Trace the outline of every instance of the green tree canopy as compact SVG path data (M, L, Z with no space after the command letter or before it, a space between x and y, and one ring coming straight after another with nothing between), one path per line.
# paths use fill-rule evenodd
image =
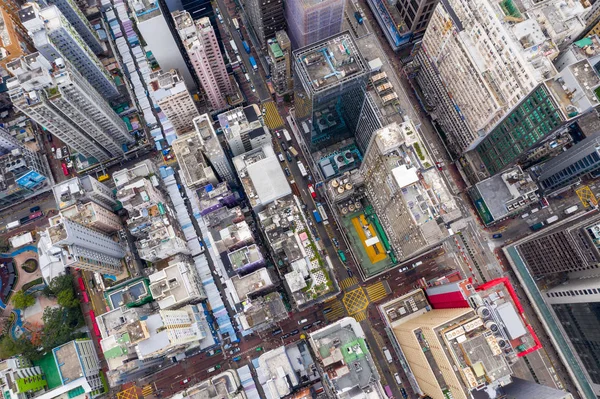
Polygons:
M24 336L22 336L16 340L11 337L7 335L0 341L0 358L4 359L12 357L12 356L21 355L25 356L28 359L33 361L38 359L41 357L42 353L38 351L36 347Z
M50 307L45 309L42 317L44 325L42 333L42 346L47 349L59 346L73 339L73 332L84 324L83 316L78 308Z
M49 289L52 294L57 297L60 292L68 290L73 291L73 276L69 274L64 274L56 277L52 279L49 285Z
M69 308L75 308L79 306L80 301L76 298L74 293L72 289L70 290L64 290L59 292L57 296L57 300L58 304L64 307Z
M15 292L11 300L12 303L15 309L24 309L34 305L36 301L35 297L33 295L27 294L21 290L16 292Z

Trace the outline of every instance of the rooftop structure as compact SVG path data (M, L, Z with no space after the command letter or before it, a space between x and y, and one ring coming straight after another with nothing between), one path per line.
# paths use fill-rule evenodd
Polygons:
M537 194L538 186L531 178L529 174L523 172L519 166L513 168L482 181L478 183L469 190L469 194L474 202L480 216L486 225L492 224L517 213L535 203L540 199Z
M104 293L107 302L112 309L120 307L136 307L141 306L152 301L152 295L149 288L149 283L147 278L134 278L123 282L107 289Z
M265 209L257 214L258 219L262 227L262 229L272 249L275 253L279 253L285 251L286 243L289 240L297 245L293 236L293 230L295 222L301 212L292 195L289 195L273 202L265 207ZM297 255L286 254L286 257L292 261L301 257L300 250Z
M252 208L258 211L270 203L292 193L289 185L278 160L271 145L263 145L261 148L255 149L233 158L233 164L239 176Z
M120 188L131 181L135 180L140 177L149 177L158 173L156 166L149 160L146 160L139 162L132 167L127 169L122 169L113 173L113 180L117 188Z
M325 148L344 140L365 135L366 139L358 140L367 143L372 132L381 126L370 117L365 120L372 121L367 124L361 123L362 117L372 112L371 103L366 103L366 91L370 70L349 32L344 32L307 46L293 51L292 56L294 68L295 118L298 127L303 133L303 140L312 151Z
M341 32L344 18L344 14L345 2L340 0L328 0L324 1L306 0L291 0L285 7L289 35L294 49L305 47L335 35Z
M119 216L94 202L90 202L82 204L75 204L60 211L61 216L72 220L84 226L106 233L113 233L122 229L123 227Z
M131 10L138 29L146 44L145 49L152 52L152 54L159 66L166 71L177 70L189 91L195 91L197 87L196 83L187 65L168 22L166 18L170 18L170 11L166 11L166 17L158 1L154 0L129 0L128 4Z
M64 265L92 271L117 275L121 272L122 268L121 260L125 256L125 252L119 243L114 241L111 237L79 224L66 218L59 217L52 221L50 226L47 231L53 246L60 247L63 251L62 255Z
M380 383L380 377L372 357L367 347L364 333L361 326L354 318L347 317L310 334L309 342L318 361L327 375L327 380L331 385L331 389L337 398L355 397L351 392L376 392L380 397L384 397L383 390Z
M270 289L274 287L270 274L266 268L262 268L242 277L237 275L225 281L226 286L230 289L230 295L232 296L235 303L241 303L247 300L251 300L251 296L256 297L260 293Z
M128 130L126 125L112 109L101 92L97 91L68 61L58 58L51 65L39 52L8 63L7 68L15 76L7 81L11 101L21 111L78 152L87 157L92 157L99 161L104 161L124 154L123 146L134 141Z
M291 53L291 42L285 30L276 32L275 37L267 42L267 48L270 61L270 73L274 88L278 96L282 96L291 92L293 84L292 76Z
M39 154L31 150L22 144L7 131L4 127L0 127L0 209L8 207L26 199L50 190L53 183L52 173L46 160Z
M252 26L254 32L257 38L259 44L263 47L267 44L267 40L273 38L278 31L285 29L286 25L283 2L282 0L269 1L255 0L249 0L246 6L248 20Z
M256 244L254 244L229 252L227 255L233 269L236 272L253 270L260 266L262 266L265 262L262 254L259 248Z
M212 118L208 114L204 114L193 119L193 122L196 132L200 137L203 148L204 154L214 169L220 179L230 184L235 184L236 182L235 174L227 156L219 141L213 126Z
M193 66L198 79L201 82L211 108L214 110L220 110L227 107L226 96L233 94L235 91L226 70L222 55L218 45L214 30L210 22L209 18L201 18L194 21L191 16L187 11L176 11L171 14L175 23L175 28L178 32L190 60Z
M239 199L234 192L231 191L227 183L223 182L218 184L217 186L209 185L201 188L196 191L199 201L199 207L201 216L204 216L221 208L226 207L231 208L236 204Z
M126 210L128 210L131 218L128 220L128 224L135 222L137 216L145 217L153 215L146 214L144 210L160 203L165 203L165 197L158 187L158 180L145 177L136 177L118 188L116 196Z
M68 0L50 0L48 3L56 6L60 11L63 16L75 30L92 52L99 55L106 52L106 46L100 39L89 21L76 3Z
M219 399L223 398L234 399L247 399L245 391L238 389L241 383L237 374L234 370L228 369L206 380L187 388L183 391L171 396L170 399L182 399L186 398L193 399Z
M194 266L185 261L171 261L167 267L149 276L150 284L150 291L154 300L156 300L160 309L176 309L186 304L198 302L206 296L202 288L202 285Z
M107 209L112 210L116 203L115 197L112 191L108 187L91 176L87 175L82 177L75 177L64 181L55 185L52 188L57 206L60 210L82 203L86 203L92 201L102 206Z
M261 332L273 327L277 323L282 320L288 318L288 313L281 296L277 291L257 298L251 301L245 301L242 305L242 312L238 313L239 321L243 330L251 330L255 332Z
M286 346L281 346L262 354L257 360L258 364L257 370L258 378L262 385L267 399L274 399L283 398L291 394L295 387L300 384L300 380L286 351Z
M190 188L196 188L210 184L217 184L217 179L211 167L207 165L204 155L202 140L198 132L193 132L179 138L172 143L172 147L183 174L183 179L186 185Z
M170 70L160 70L150 74L150 78L149 86L152 90L152 94L157 104L168 119L173 125L176 131L179 136L192 132L194 128L192 120L200 115L192 97L187 89L185 84L178 70L172 69Z
M34 51L33 43L31 39L23 28L18 19L15 21L7 9L1 7L0 12L0 67L4 69L7 63L22 56Z
M35 48L51 63L60 58L71 63L75 68L103 98L111 99L119 95L115 84L109 74L86 41L63 15L57 6L52 5L41 9L37 4L29 2L25 4L18 13L22 23L28 31L33 40ZM75 14L82 23L78 26L88 28L85 17ZM58 0L62 5L64 0Z
M242 154L253 149L256 149L267 143L271 143L271 136L262 119L260 110L257 104L253 104L245 107L239 107L218 115L218 119L226 140L234 157Z

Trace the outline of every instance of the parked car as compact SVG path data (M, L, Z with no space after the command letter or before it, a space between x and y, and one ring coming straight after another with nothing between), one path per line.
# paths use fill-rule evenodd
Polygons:
M350 268L346 268L347 273L349 277L352 277L353 275L353 273Z
M299 333L299 330L296 329L290 332L290 336L293 336Z
M46 137L47 137L48 142L52 142L53 140L53 136L51 135L53 134L47 133Z
M276 135L278 139L281 139L281 135L279 131L276 131Z
M314 322L313 325L316 326L322 323L322 321L320 320L318 320Z
M282 336L280 337L285 340L286 339L291 335L289 334L285 334Z
M30 209L30 213L34 213L39 211L41 210L40 206L35 206L31 208Z
M232 360L236 362L240 361L241 360L241 356L237 356L232 359Z
M281 329L277 329L273 331L272 334L274 336L282 333L282 330Z
M257 352L259 352L263 350L263 348L262 347L258 347L254 350Z
M302 320L298 321L299 326L300 325L305 323L309 320L305 319L300 319Z
M285 167L284 172L287 177L290 177L291 175L291 173L289 169L287 167L286 169Z
M182 385L184 385L188 383L189 382L189 378L188 380L187 378L183 380L179 383Z
M502 234L494 234L492 237L492 238L497 239L502 237Z
M312 327L312 323L310 324L305 325L302 329L305 330L307 330L311 328Z

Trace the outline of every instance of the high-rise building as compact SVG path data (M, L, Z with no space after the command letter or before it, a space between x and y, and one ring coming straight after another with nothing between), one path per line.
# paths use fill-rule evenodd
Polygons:
M565 121L588 110L590 104L578 103L578 98L569 97L573 101L567 101L555 79L560 79L552 62L559 52L555 44L576 36L581 26L578 19L585 11L581 3L570 3L564 7L557 0L539 8L521 9L511 1L500 7L491 2L466 3L450 0L436 7L414 62L417 82L425 94L425 100L440 127L445 133L451 150L457 154L478 148L474 155L480 156L481 160L474 160L472 168L477 171L483 168L493 175L514 162L525 151L563 125ZM577 78L567 90L585 90ZM553 25L553 29L546 29L546 25Z
M59 9L62 14L88 46L95 54L100 54L106 51L105 45L100 40L96 32L86 17L75 2L68 0L46 0L49 4L54 5Z
M267 44L267 40L275 37L276 32L285 29L286 25L283 0L248 0L245 4L245 9L247 13L249 21L255 33L259 43L263 47Z
M295 118L298 126L302 126L303 140L311 150L323 148L347 138L353 137L358 133L357 129L361 118L361 113L365 104L366 89L369 73L369 68L349 33L345 32L293 52L295 103Z
M234 93L233 85L227 72L221 52L212 26L208 18L204 18L194 21L188 12L176 12L172 14L176 28L180 36L196 74L202 85L210 106L214 110L220 110L227 107L227 95Z
M600 220L597 216L591 217L585 215L572 221L561 222L552 227L547 227L543 230L516 243L515 248L531 275L535 277L567 272L578 272L590 275L600 275Z
M61 182L52 187L53 192L58 209L62 210L77 204L83 204L91 201L102 206L108 210L112 210L117 204L113 191L107 186L91 176L87 175L82 177L75 177Z
M192 120L200 115L192 97L186 88L185 84L177 70L172 69L171 71L161 70L151 73L149 86L153 92L153 97L163 113L167 116L179 136L194 131Z
M146 49L151 52L159 65L164 71L177 70L183 79L188 90L192 91L196 91L196 83L183 55L178 46L178 42L177 33L173 31L169 25L170 13L163 13L159 0L129 0L129 4L138 29L147 45Z
M181 136L176 140L172 142L172 148L178 162L183 181L189 189L196 189L211 184L216 185L218 181L211 167L208 165L204 156L204 149L202 145L202 141L199 135L196 131L192 131L191 133Z
M294 49L302 48L324 40L341 32L344 16L345 0L291 0L286 2L285 8L286 14L286 20L288 27L287 31Z
M51 224L47 231L53 246L63 249L59 257L63 258L63 263L68 266L101 273L118 274L122 271L122 265L121 260L125 257L125 252L119 243L113 240L110 236L80 224L69 219L58 216L52 219Z
M236 177L230 162L221 145L212 124L212 119L208 114L204 114L193 119L193 122L196 132L199 136L203 147L204 154L214 169L220 179L232 185L236 185Z
M440 0L416 0L414 1L397 1L396 6L405 25L407 30L411 32L413 36L422 36L424 33L430 20L435 8Z
M21 24L19 20L14 20L12 15L8 12L8 8L0 7L0 69L4 69L7 63L15 59L34 51L33 43L27 32Z
M268 129L259 116L261 113L256 103L248 106L236 108L218 115L218 119L231 152L234 157L242 154L248 151L262 147L263 145L271 143L271 136Z
M600 137L596 136L588 137L567 150L557 155L547 162L540 166L535 168L533 172L537 179L542 190L549 192L566 186L573 183L582 176L588 173L596 171L600 168Z
M287 34L284 30L276 32L275 39L267 41L268 53L270 60L270 70L271 78L275 91L278 96L282 96L291 92L293 85L291 59L291 43Z
M112 211L107 209L92 201L80 204L75 204L60 211L61 216L69 219L87 227L106 233L114 233L123 229L123 226L120 217Z
M20 18L33 40L35 48L51 63L60 58L69 61L73 66L94 88L103 97L109 99L117 97L119 93L112 78L103 65L84 40L64 17L56 6L51 6L40 9L36 3L27 3L19 12Z
M22 144L16 139L4 128L0 126L0 175L2 178L0 181L0 209L10 206L40 193L51 189L53 182L52 175L47 161L39 154L31 150Z
M123 145L134 142L124 123L104 99L68 62L58 59L52 65L37 52L29 56L11 62L6 66L15 76L7 81L11 99L15 107L45 128L72 148L87 157L91 157L99 161L103 161L124 155Z
M600 339L600 277L571 280L547 291L544 294L546 303L550 306L563 331L563 336L567 338L584 370L596 394L600 396L600 347L598 343Z

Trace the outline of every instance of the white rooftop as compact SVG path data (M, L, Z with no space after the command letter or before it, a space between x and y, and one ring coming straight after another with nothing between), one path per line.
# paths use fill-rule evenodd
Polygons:
M413 184L419 181L419 178L417 173L417 169L414 167L410 167L410 168L406 165L402 165L393 169L392 173L396 181L400 188L404 188L405 187Z

